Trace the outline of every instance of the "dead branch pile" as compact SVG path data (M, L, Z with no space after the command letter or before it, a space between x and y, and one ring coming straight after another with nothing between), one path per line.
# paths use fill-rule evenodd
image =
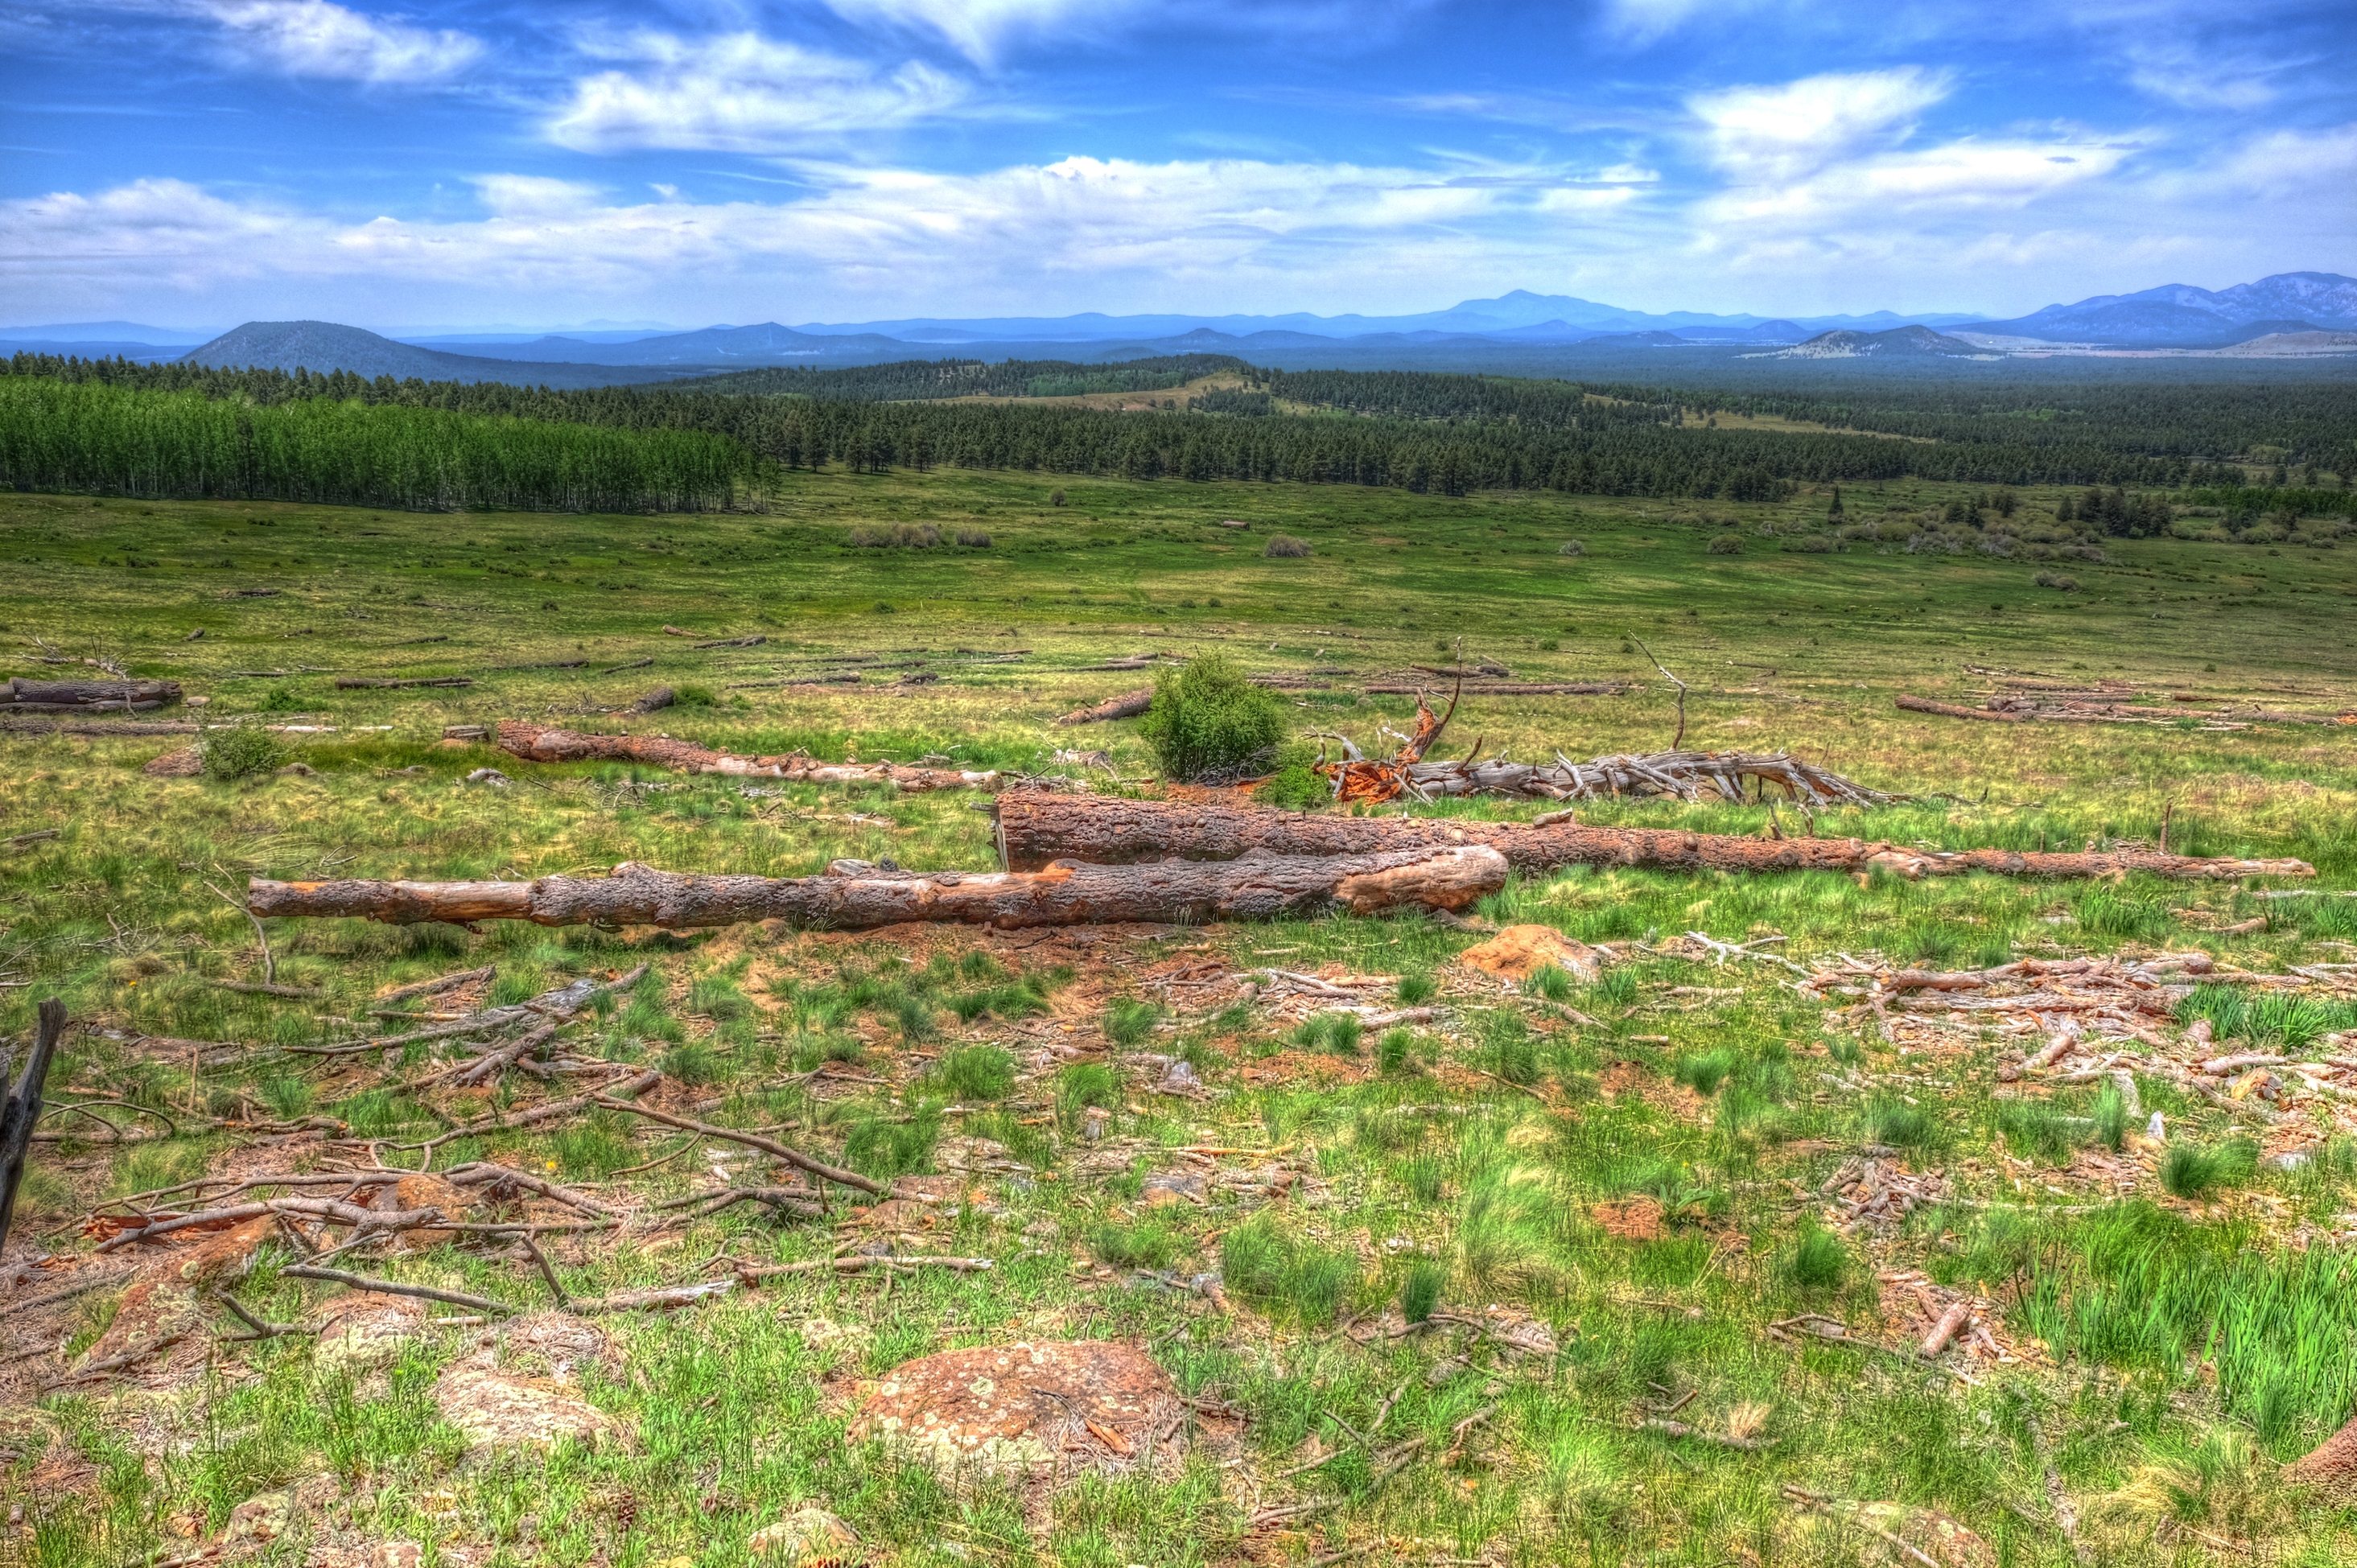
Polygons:
M2304 1060L2234 1040L2216 1041L2207 1018L2179 1027L2179 1008L2200 983L2294 989L2319 984L2345 988L2357 965L2309 965L2279 976L2220 967L2207 953L2193 950L2135 961L2102 957L2053 961L2026 960L1975 972L1905 971L1852 959L1812 973L1797 988L1837 1004L1829 1023L1890 1033L1894 1015L1944 1015L1956 1023L1985 1025L2038 1042L1997 1069L1998 1080L2091 1081L2107 1077L2120 1084L2134 1115L2137 1101L2131 1071L2163 1078L2212 1104L2271 1123L2282 1119L2276 1109L2311 1105L2346 1115L2357 1103L2357 1058L2324 1053ZM1867 1084L1827 1077L1838 1086L1858 1090Z
M515 919L547 925L652 926L678 930L776 919L795 929L869 929L907 922L951 922L1015 928L1137 921L1166 924L1302 916L1335 908L1365 914L1405 906L1454 910L1502 887L1508 867L1503 855L1481 846L1443 846L1311 858L1261 855L1218 863L1176 861L1151 866L1106 866L1061 862L1035 873L912 873L850 860L837 860L821 876L779 879L680 875L625 863L605 877L549 876L533 882L251 881L248 906L259 917L362 918L395 924Z
M2357 711L2330 714L2288 713L2244 704L2212 708L2156 706L2121 700L2110 693L2063 693L1992 694L1980 707L1961 706L1903 693L1893 699L1898 709L1950 717L1996 722L2115 723L2173 726L2190 719L2204 729L2234 729L2256 723L2307 725L2357 725Z
M2050 853L1987 849L1946 852L1848 838L1761 838L1664 830L1586 827L1551 813L1532 823L1291 812L1258 806L1028 794L1001 794L994 806L1005 863L1014 871L1036 871L1066 858L1108 866L1170 860L1222 861L1254 854L1297 856L1362 854L1408 849L1478 844L1498 851L1518 872L1541 873L1577 865L1739 872L1823 870L1859 875L1882 870L1909 879L1975 872L2015 876L2091 877L2142 873L2180 879L2314 875L2304 861L2180 856L2137 851Z
M44 682L13 678L0 685L0 714L86 714L145 712L179 703L182 693L180 682L170 681Z
M1739 802L1747 799L1765 799L1771 787L1806 808L1880 804L1905 798L1875 790L1782 753L1673 751L1647 756L1614 755L1577 763L1558 751L1553 763L1520 764L1501 757L1480 762L1479 739L1467 758L1454 762L1425 761L1457 709L1454 694L1447 711L1436 716L1419 691L1416 725L1390 759L1369 761L1348 736L1320 736L1341 746L1344 759L1331 762L1322 753L1316 770L1331 781L1334 800L1351 804L1378 804L1407 797L1429 802L1433 798L1485 795L1556 800L1663 796L1693 801L1712 798Z
M824 763L799 754L751 757L726 754L666 736L591 735L511 720L498 725L498 743L503 750L529 761L620 760L640 762L680 772L771 778L818 783L888 783L904 790L988 786L1001 779L996 771L952 770L885 763Z

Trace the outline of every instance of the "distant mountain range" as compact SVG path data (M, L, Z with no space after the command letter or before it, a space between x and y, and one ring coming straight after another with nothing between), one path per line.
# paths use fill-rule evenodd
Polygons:
M190 349L195 334L119 320L0 329L0 354L16 351L350 371L367 375L577 386L656 381L733 368L860 365L906 358L1064 359L1100 362L1191 352L1225 353L1283 368L1494 369L1503 373L1565 374L1558 350L1577 360L1706 349L1781 350L1778 357L1821 359L1956 358L2038 351L2219 349L2295 334L2324 345L2357 328L2357 279L2324 273L2286 273L2215 292L2181 285L2054 306L2007 322L1948 313L1771 318L1686 312L1647 314L1569 296L1518 291L1417 316L1115 317L1092 313L1061 317L914 318L853 324L716 326L678 333L596 324L575 334L471 333L398 339L328 321L251 322Z
M2056 341L2098 342L2118 347L2225 347L2273 333L2357 329L2357 279L2330 274L2305 272L2277 274L2216 292L2176 284L2126 295L2096 296L2070 305L2053 305L2017 320L1952 323L1975 331Z

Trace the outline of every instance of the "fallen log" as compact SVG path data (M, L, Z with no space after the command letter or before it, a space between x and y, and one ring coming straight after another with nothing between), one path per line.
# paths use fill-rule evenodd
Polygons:
M1692 801L1717 799L1742 804L1748 780L1753 800L1764 798L1769 788L1781 789L1785 798L1811 807L1882 804L1905 798L1873 789L1784 753L1700 752L1674 751L1646 756L1613 755L1577 763L1561 756L1550 764L1519 764L1507 759L1414 764L1406 772L1411 791L1424 796L1514 796L1566 800L1663 796Z
M1053 722L1060 725L1073 725L1112 721L1137 715L1149 710L1156 690L1154 686L1146 686L1116 695L1091 707L1082 708L1066 714Z
M1426 845L1310 857L1256 854L1223 860L1115 867L1060 862L1028 873L887 872L863 862L837 861L821 876L796 878L673 874L627 863L603 877L551 876L530 882L251 881L250 908L264 918L360 918L394 924L514 919L546 925L651 926L681 930L778 919L798 929L869 929L907 922L964 923L1006 929L1131 922L1174 924L1304 916L1335 908L1363 914L1404 907L1456 909L1503 886L1506 858L1486 846Z
M0 705L0 736L74 735L98 736L128 736L195 734L199 726L194 722L87 719L83 720L18 717L22 708ZM74 708L73 714L105 711Z
M2009 711L1969 708L1938 702L1901 693L1894 698L1895 706L1901 710L1956 718L2010 723L2024 722L2028 714Z
M12 678L0 686L0 711L22 713L89 713L144 711L180 702L182 688L176 681L46 682Z
M0 1047L0 1246L5 1246L16 1195L42 1107L45 1083L68 1017L62 1000L53 997L39 1004L35 1040L22 1072L14 1076L15 1052Z
M1581 695L1619 695L1629 688L1619 682L1587 682L1544 683L1498 682L1475 682L1463 686L1464 695L1491 696ZM1361 689L1372 694L1417 694L1426 687L1411 682L1373 682Z
M1024 793L1001 795L994 807L1006 865L1017 872L1035 871L1064 857L1107 867L1179 860L1221 862L1250 854L1289 856L1356 855L1479 844L1497 851L1517 872L1544 872L1577 865L1739 872L1819 870L1855 874L1884 869L1906 878L1978 872L2018 876L2090 877L2136 872L2183 879L2314 875L2313 867L2301 861L2166 855L2139 851L2041 853L1996 849L1938 852L1856 839L1767 839L1662 830L1489 822L1462 820L1305 813L1217 804Z
M470 687L474 682L471 677L456 676L452 677L403 679L339 678L334 683L337 690L416 688L446 688Z
M998 780L997 771L950 770L890 764L825 763L800 755L747 757L715 751L693 743L660 736L591 735L515 721L500 721L498 731L499 745L512 755L530 761L617 760L638 761L680 772L771 778L821 783L888 783L905 790L985 786Z

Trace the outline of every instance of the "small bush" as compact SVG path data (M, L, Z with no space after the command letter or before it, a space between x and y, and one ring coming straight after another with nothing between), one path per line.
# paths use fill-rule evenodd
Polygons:
M1137 1046L1148 1037L1163 1015L1163 1008L1148 1000L1114 1001L1106 1010L1102 1020L1102 1027L1108 1039L1124 1048Z
M299 710L302 704L291 688L284 685L276 685L272 688L258 706L260 711L273 713L286 713Z
M1839 1287L1846 1275L1849 1262L1846 1249L1837 1234L1812 1226L1802 1232L1787 1267L1792 1282L1807 1290L1831 1290Z
M1251 683L1241 668L1222 655L1199 657L1178 671L1166 670L1157 679L1157 693L1139 727L1167 779L1184 780L1236 777L1252 768L1284 740L1286 714L1274 694Z
M2128 1105L2125 1095L2116 1082L2106 1082L2098 1092L2092 1108L2094 1137L2108 1150L2116 1154L2123 1146L2129 1126Z
M1543 639L1537 644L1539 650L1552 653L1559 650L1560 643L1558 639L1550 638Z
M2199 1200L2220 1187L2236 1185L2247 1180L2256 1168L2257 1146L2247 1140L2237 1139L2207 1150L2187 1142L2169 1144L2165 1152L2158 1174L2165 1191L2182 1199Z
M1307 558L1314 553L1308 542L1295 536L1277 534L1269 539L1263 552L1265 557L1290 559Z
M1103 1263L1117 1268L1167 1269L1186 1249L1188 1237L1164 1219L1149 1218L1129 1224L1109 1219L1096 1222L1087 1232L1087 1247Z
M849 543L856 548L932 548L942 542L941 531L933 524L898 523L889 525L854 527L849 535Z
M1413 1036L1410 1030L1403 1026L1388 1030L1378 1039L1377 1058L1379 1069L1389 1076L1405 1072L1411 1064Z
M710 707L717 705L719 698L710 687L688 684L673 688L673 702L681 707Z
M2036 585L2068 593L2078 591L2082 585L2076 578L2065 575L2049 572L2040 572L2033 579Z
M1877 1101L1867 1107L1864 1114L1865 1131L1873 1141L1902 1148L1921 1148L1932 1143L1935 1132L1932 1117L1920 1107L1894 1099Z
M1260 802L1291 810L1306 810L1325 804L1330 798L1330 786L1313 770L1317 754L1315 748L1301 741L1283 743L1277 749L1272 772L1254 789L1254 798Z
M237 780L273 771L285 763L288 751L275 735L257 725L239 725L210 733L200 746L204 769L209 776L226 781Z
M1741 536L1732 533L1722 533L1713 537L1706 547L1707 553L1717 554L1740 554L1745 547Z
M878 1179L920 1173L930 1161L940 1136L941 1123L937 1115L920 1114L905 1122L879 1116L863 1120L852 1128L845 1140L845 1161L851 1167Z
M1565 556L1576 557L1585 554L1586 546L1583 540L1573 539L1565 542L1558 549L1558 554Z
M1117 1106L1120 1092L1118 1081L1111 1069L1103 1064L1090 1063L1067 1067L1058 1073L1054 1091L1059 1120L1067 1127L1078 1126L1083 1112L1092 1106L1110 1112Z
M1410 1324L1427 1322L1439 1304L1447 1275L1445 1268L1433 1259L1419 1259L1411 1267L1399 1295L1404 1319Z
M1700 1095L1708 1097L1737 1069L1738 1059L1734 1051L1727 1047L1718 1047L1711 1050L1681 1058L1674 1067L1674 1080L1695 1090Z
M1014 1087L1017 1066L1010 1053L997 1046L977 1045L945 1051L933 1071L941 1090L959 1101L995 1101L1006 1095Z
M992 536L986 532L974 529L959 529L955 534L955 542L960 546L971 548L988 548L993 544Z

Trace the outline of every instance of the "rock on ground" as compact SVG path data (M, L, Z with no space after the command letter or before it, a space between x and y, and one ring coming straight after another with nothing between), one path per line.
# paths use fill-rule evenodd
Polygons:
M848 1429L852 1441L878 1438L905 1446L945 1473L1023 1471L1057 1468L1125 1468L1140 1463L1152 1452L1172 1454L1180 1407L1169 1376L1142 1352L1124 1344L1085 1341L1025 1343L945 1352L907 1362L880 1381Z
M1598 951L1550 927L1528 924L1508 927L1494 937L1458 954L1459 961L1472 968L1521 983L1541 969L1555 965L1582 983L1597 981L1602 968Z
M621 1423L591 1405L575 1391L552 1380L522 1376L464 1364L447 1369L436 1384L435 1397L441 1414L464 1434L471 1447L551 1447L568 1438L593 1444L624 1437Z

